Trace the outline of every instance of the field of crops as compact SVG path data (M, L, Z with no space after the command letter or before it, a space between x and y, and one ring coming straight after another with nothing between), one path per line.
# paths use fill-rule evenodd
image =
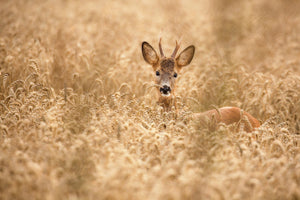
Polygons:
M31 199L61 200L92 199L150 199L229 199L300 199L300 1L296 0L240 0L171 0L162 1L132 0L90 0L86 1L72 0L1 0L0 5L0 200ZM192 44L197 48L191 64L183 69L177 80L177 101L179 113L176 119L173 112L162 112L162 108L156 103L157 99L153 81L155 74L150 66L144 61L141 51L141 42L146 41L158 50L158 41L161 36L165 54L170 55L175 46L175 40L181 39L182 46L179 51ZM252 133L245 133L234 124L227 126L220 124L218 130L211 130L211 123L203 124L191 118L191 114L223 106L237 106L250 113L262 122L262 126Z

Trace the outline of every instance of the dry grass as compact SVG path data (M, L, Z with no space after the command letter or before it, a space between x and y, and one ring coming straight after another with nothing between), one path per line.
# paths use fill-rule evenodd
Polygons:
M101 1L91 0L86 2L76 1L7 1L0 1L0 199L243 199L300 199L300 40L300 4L297 0L286 1L282 0L274 1L261 0L247 1L196 0L180 1ZM196 45L196 55L191 65L184 70L178 81L178 102L181 115L175 120L172 113L162 113L160 107L156 105L151 80L153 71L142 59L140 48L141 42L145 40L156 46L159 36L163 36L165 51L170 53L175 44L175 39L182 37L183 46L192 44ZM233 132L231 128L221 125L218 131L213 132L190 119L190 113L228 105L239 106L265 123L255 133Z

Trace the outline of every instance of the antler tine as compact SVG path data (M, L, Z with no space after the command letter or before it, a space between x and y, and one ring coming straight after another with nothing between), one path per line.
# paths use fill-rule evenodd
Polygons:
M162 39L160 37L159 44L159 48L161 56L161 57L165 57L162 49L161 42Z
M176 46L171 56L173 58L175 58L176 55L178 50L179 50L180 46L180 40L179 43L176 39Z

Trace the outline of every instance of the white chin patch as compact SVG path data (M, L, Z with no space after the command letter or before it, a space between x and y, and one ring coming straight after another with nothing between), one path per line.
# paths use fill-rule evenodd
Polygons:
M165 94L163 93L160 94L164 97L169 97L170 95L170 93Z

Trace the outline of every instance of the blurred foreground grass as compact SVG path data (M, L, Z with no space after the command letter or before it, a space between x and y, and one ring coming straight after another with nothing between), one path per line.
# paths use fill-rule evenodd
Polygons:
M299 35L300 31L300 3L296 1L272 1L262 0L246 1L196 0L180 1L85 1L1 1L0 8L0 199L300 199L300 193L300 53ZM176 39L182 37L183 47L193 43L196 47L196 53L192 64L184 70L178 81L178 97L180 112L178 119L174 119L171 113L162 113L160 107L156 105L151 81L152 69L143 61L140 50L141 42L145 40L156 46L161 35L165 51L171 53ZM190 113L203 111L222 106L238 106L248 111L263 122L263 126L253 133L231 132L229 127L221 126L218 131L212 132L189 118Z

